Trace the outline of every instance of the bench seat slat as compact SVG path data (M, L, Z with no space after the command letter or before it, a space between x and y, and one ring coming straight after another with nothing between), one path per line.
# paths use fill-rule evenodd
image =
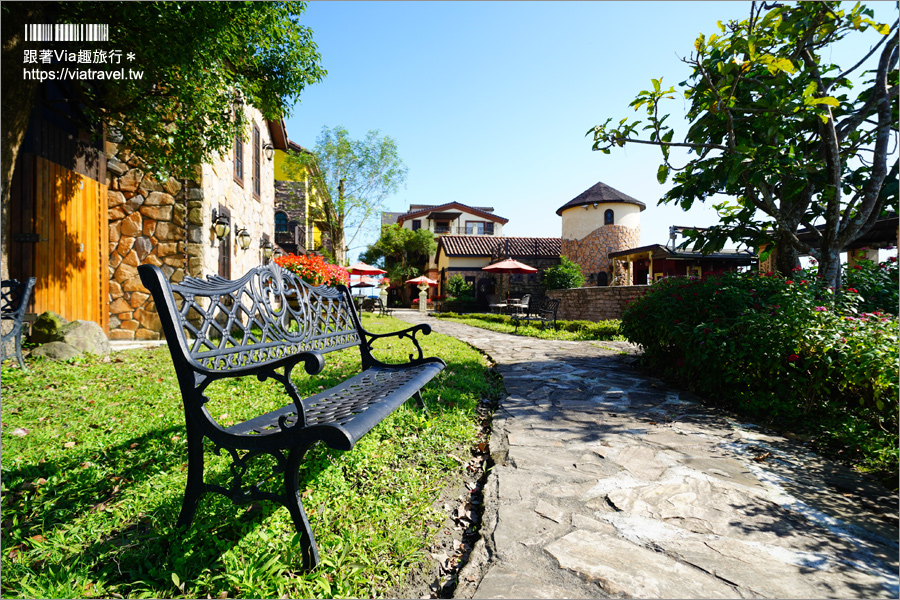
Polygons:
M360 438L440 372L443 368L443 364L435 362L411 367L394 368L372 367L332 388L303 400L307 420L306 427L296 432L308 441L323 440L335 449L349 450ZM277 421L281 416L288 415L287 424L296 423L296 411L293 403L226 429L226 434L238 436L268 436L282 433ZM292 431L291 439L295 444L297 439Z

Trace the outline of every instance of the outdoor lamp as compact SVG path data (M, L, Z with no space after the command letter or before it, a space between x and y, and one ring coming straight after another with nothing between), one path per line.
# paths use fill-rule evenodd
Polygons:
M237 241L239 245L242 250L248 250L252 242L252 238L246 228L239 228L236 234Z
M273 257L274 253L274 248L272 242L264 238L260 241L260 248L261 246L263 256L266 262L267 262Z
M270 143L266 143L263 147L263 149L265 156L268 160L272 160L274 156L274 146Z
M230 221L229 217L223 214L218 214L215 208L212 214L214 231L217 239L222 240L226 238L230 231Z
M275 248L273 251L273 257L278 258L284 256L284 252L279 248Z

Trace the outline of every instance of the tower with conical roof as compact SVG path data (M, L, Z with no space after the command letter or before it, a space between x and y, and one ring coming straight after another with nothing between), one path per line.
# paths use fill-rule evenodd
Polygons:
M615 275L612 270L612 262L609 258L609 253L640 246L640 213L646 208L645 204L603 183L599 182L558 209L556 213L562 217L562 235L561 254L580 265L584 276L595 285L606 285L612 282Z

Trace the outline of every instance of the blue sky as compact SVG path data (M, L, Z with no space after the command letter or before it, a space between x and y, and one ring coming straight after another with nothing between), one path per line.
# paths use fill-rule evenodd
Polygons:
M657 148L629 146L609 155L593 152L586 131L607 118L637 117L627 104L655 78L663 77L663 84L676 85L687 78L690 69L679 60L688 54L698 33L718 33L716 22L748 17L750 2L310 2L303 21L312 28L328 75L323 82L305 90L287 123L290 139L312 149L323 126L344 125L355 139L375 129L394 138L409 172L406 188L387 202L388 210L405 210L410 203L441 204L454 201L477 206L494 206L496 214L510 219L503 232L510 236L559 237L562 223L554 211L599 180L648 204L642 215L642 244L665 243L670 225L710 225L717 217L709 206L696 206L690 211L655 204L667 189L655 181L660 156ZM898 16L895 2L870 2L878 20L891 23ZM670 102L671 122L680 123L687 103L680 99ZM350 259L355 259L361 248L351 248ZM860 58L859 47L846 52ZM363 245L374 242L374 234L363 240Z

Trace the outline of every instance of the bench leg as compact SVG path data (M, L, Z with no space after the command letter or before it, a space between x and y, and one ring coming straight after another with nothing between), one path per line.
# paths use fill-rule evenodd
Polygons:
M417 401L421 407L426 416L426 417L430 418L430 415L422 397L420 390L415 392L413 396Z
M20 330L15 337L15 349L17 360L22 370L27 371L27 368L24 361L22 351L22 334Z
M284 504L290 512L295 528L300 537L304 570L312 570L319 564L320 560L318 550L310 524L304 510L299 489L299 465L310 445L291 449L287 461L285 475L285 500Z
M194 430L189 420L186 427L187 431L188 459L188 475L182 508L177 523L177 527L189 527L193 521L199 501L204 492L203 473L204 469L203 436Z

